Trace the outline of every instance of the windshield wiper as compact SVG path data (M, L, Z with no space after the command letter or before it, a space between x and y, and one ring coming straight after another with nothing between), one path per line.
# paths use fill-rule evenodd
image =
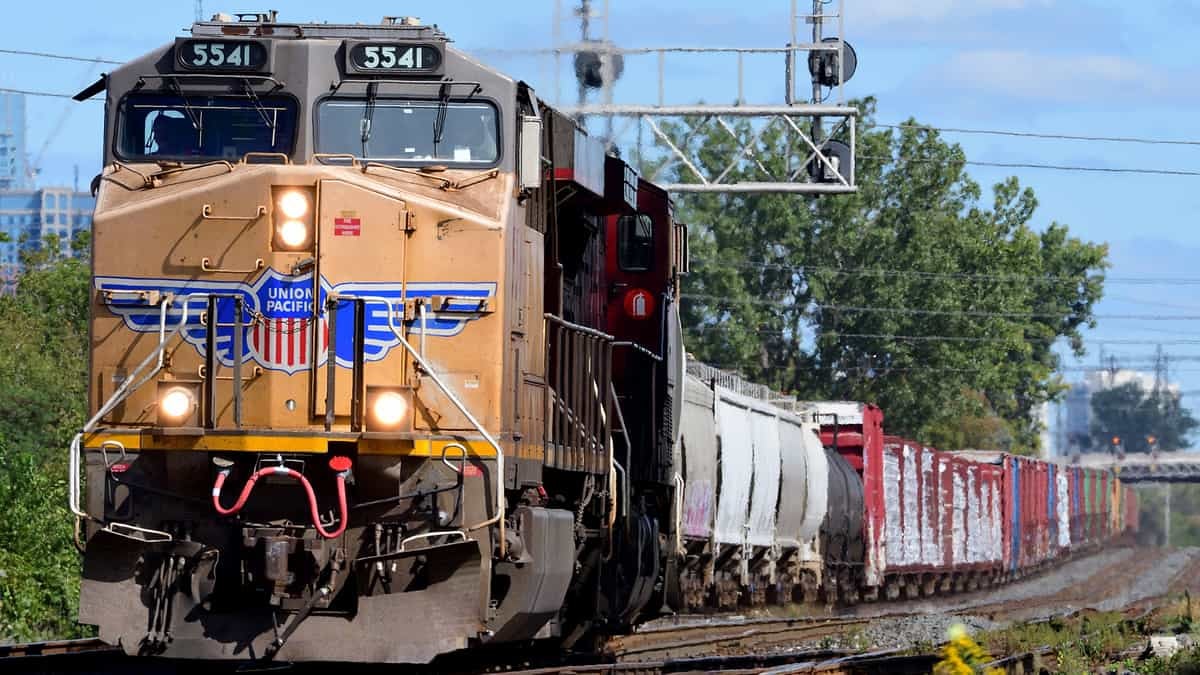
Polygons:
M253 89L248 79L243 78L241 81L243 85L245 94L251 101L266 126L274 133L275 127L274 121L268 116L266 109L262 104L259 98Z
M442 84L439 91L439 101L434 123L433 136L434 156L437 156L438 146L442 141L449 104L450 89L449 82Z
M364 109L364 115L360 123L361 157L365 158L369 157L368 150L368 144L371 134L373 118L377 94L377 83L372 82L368 84L366 94L366 103Z
M473 186L495 178L499 175L499 169L490 169L465 179L457 181L452 185L452 189L461 189Z
M186 96L177 80L171 79L169 83L175 94L179 96L182 102L185 113L192 125L199 135L202 131L202 124L199 117L190 105Z

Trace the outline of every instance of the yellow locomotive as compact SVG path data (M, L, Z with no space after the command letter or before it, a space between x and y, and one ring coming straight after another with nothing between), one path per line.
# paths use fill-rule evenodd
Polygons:
M522 84L453 49L438 28L400 17L375 25L289 24L272 13L217 17L107 75L79 98L106 93L103 172L96 183L89 421L71 448L71 508L80 521L84 561L80 618L130 653L200 658L421 662L470 645L552 638L569 645L603 625L625 625L671 590L660 581L677 477L671 469L680 372L675 280L683 261L667 197Z

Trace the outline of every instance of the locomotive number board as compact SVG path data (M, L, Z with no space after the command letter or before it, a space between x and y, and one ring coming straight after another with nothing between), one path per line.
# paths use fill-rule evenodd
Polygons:
M261 72L267 70L269 55L267 47L262 42L243 40L221 40L187 39L176 42L176 60L180 67L186 70L216 72L232 71L243 72Z
M369 42L347 44L347 57L349 70L363 74L408 74L415 75L440 74L442 70L443 56L440 47L429 44Z

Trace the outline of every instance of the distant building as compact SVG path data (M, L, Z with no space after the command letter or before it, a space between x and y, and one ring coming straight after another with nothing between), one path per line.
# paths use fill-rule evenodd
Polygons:
M1039 457L1045 459L1051 457L1054 451L1050 429L1050 412L1051 408L1049 403L1044 403L1034 408L1032 412L1034 421L1040 426L1039 437Z
M25 99L23 94L0 93L0 191L27 189L33 188L28 162L25 115Z
M63 255L71 255L70 243L77 232L91 229L95 200L90 194L63 187L35 188L28 161L25 121L25 101L23 95L0 93L0 230L7 240L0 243L0 292L10 291L21 270L21 252L39 249L50 235L57 235Z
M0 231L6 235L7 241L0 242L0 284L8 291L21 271L21 252L39 249L49 236L57 236L63 255L71 255L70 244L77 232L91 230L95 200L91 194L61 187L52 187L29 190L0 190Z
M1094 394L1127 384L1136 383L1147 392L1154 390L1155 377L1152 373L1123 369L1097 369L1086 374L1082 382L1072 383L1065 397L1064 404L1066 414L1059 442L1066 445L1058 449L1059 455L1069 455L1079 452L1096 451L1099 449L1090 447L1090 435L1092 414L1091 399ZM1166 384L1167 390L1176 393L1180 392L1177 384Z

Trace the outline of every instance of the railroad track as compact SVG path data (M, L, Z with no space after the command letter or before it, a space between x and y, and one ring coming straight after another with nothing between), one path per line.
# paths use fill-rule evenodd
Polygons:
M559 673L578 675L663 675L673 673L719 673L745 675L786 675L806 673L819 673L823 675L928 675L938 657L931 655L909 655L894 651L888 651L863 654L849 654L833 651L820 651L788 654L715 656L561 667L514 671L505 675L548 675Z
M76 639L14 644L0 644L0 658L13 659L77 655L81 654L122 653L119 648L108 645L97 638Z
M547 675L554 672L597 673L654 673L709 672L750 673L929 672L935 657L887 652L855 654L848 650L826 649L821 638L851 634L880 619L909 616L927 611L968 612L1002 618L1028 608L1030 601L988 602L985 590L961 605L938 610L936 604L910 608L863 605L853 610L860 613L781 618L729 615L680 617L676 622L657 621L631 634L607 640L599 660L577 661L563 660L561 656L535 656L530 650L470 654L439 671L461 673L504 673L508 675ZM195 672L210 675L244 669L251 664L184 664L131 659L95 638L0 646L0 671L7 673L86 672ZM1135 559L1121 560L1036 601L1041 606L1054 603L1070 606L1083 599L1095 599L1095 588L1101 584L1110 589L1121 586L1160 562L1157 556L1142 555ZM1167 587L1177 593L1200 569L1198 560L1176 573ZM329 672L328 664L271 665L271 669L300 674ZM1124 609L1132 613L1158 605L1166 594L1141 597ZM379 673L380 669L338 667L338 672ZM398 675L406 669L390 668L387 675ZM1004 660L1010 662L1029 655L1017 655Z
M781 675L796 673L820 673L824 675L923 675L929 672L937 657L929 655L909 655L894 651L854 654L833 649L790 653L717 655L698 657L670 658L611 663L578 663L520 669L508 669L493 666L471 670L448 670L439 672L468 674L493 673L508 675L548 675L560 673L580 675L663 675L681 673L709 673ZM64 673L136 673L140 675L223 675L227 673L267 672L294 675L314 675L332 672L369 675L401 675L405 673L430 673L429 668L410 669L394 666L310 664L269 664L259 667L244 663L181 662L150 659L133 659L98 643L89 645L87 641L65 641L78 644L43 643L50 649L44 651L4 650L3 654L13 659L4 663L6 675L44 675Z
M678 658L712 654L730 654L734 652L759 651L789 642L808 641L846 633L867 626L873 618L814 618L758 619L736 623L712 623L654 628L611 639L605 646L604 653L620 661Z

